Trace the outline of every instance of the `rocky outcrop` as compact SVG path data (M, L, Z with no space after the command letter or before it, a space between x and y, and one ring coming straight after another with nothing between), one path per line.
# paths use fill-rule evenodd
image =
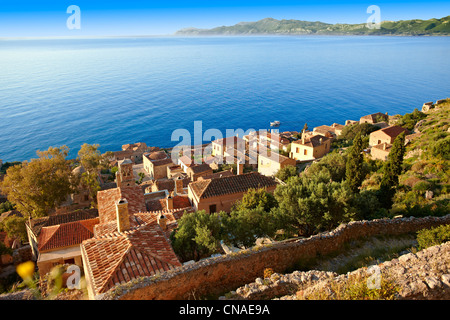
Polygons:
M446 300L450 299L450 241L441 245L431 247L416 253L417 254L410 253L403 255L396 259L378 265L381 277L385 276L400 289L394 299L405 300ZM349 281L349 279L357 277L365 279L373 274L366 268L362 268L352 272L342 275L313 282L307 288L300 286L295 294L286 295L280 299L286 300L307 299L319 296L325 291L332 295L331 285L342 284ZM275 288L272 292L278 292ZM258 296L255 292L252 296ZM266 291L266 297L269 296Z

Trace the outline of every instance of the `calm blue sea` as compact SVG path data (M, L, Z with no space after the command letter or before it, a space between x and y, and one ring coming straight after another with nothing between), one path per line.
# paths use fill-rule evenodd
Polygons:
M310 127L353 119L378 111L394 114L411 112L425 102L450 97L450 37L286 36L272 37L220 37L188 38L172 37L51 40L0 40L0 158L4 161L20 161L36 157L36 149L45 150L50 146L68 145L74 158L83 143L99 143L102 151L120 150L123 143L145 142L150 146L175 146L179 141L170 141L173 130L183 128L193 132L194 121L202 121L203 131L213 127L225 133L225 129L268 129L270 121L281 120L280 130L301 130L305 122Z

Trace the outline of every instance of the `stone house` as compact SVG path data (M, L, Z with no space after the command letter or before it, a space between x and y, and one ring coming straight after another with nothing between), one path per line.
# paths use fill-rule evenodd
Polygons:
M196 164L189 167L188 167L186 172L189 177L191 181L196 181L200 177L209 175L213 174L213 170L208 164L204 163L202 164Z
M302 139L297 141L292 142L290 156L290 158L300 161L308 161L317 159L322 157L327 154L330 150L331 146L331 138L325 137L321 135L317 135L306 137L305 138L305 134L302 134Z
M389 153L392 148L392 144L391 144L384 142L383 143L376 145L371 148L370 152L372 159L376 159L384 161L386 161L388 158Z
M39 255L37 261L37 266L41 277L50 272L53 267L60 264L74 264L80 267L83 267L81 256L80 245L82 241L92 238L94 226L99 223L99 218L94 218L92 219L75 221L58 225L42 227L38 240L38 247Z
M194 165L194 161L189 157L186 155L184 155L178 158L178 165L182 168L183 172L187 173L186 172L189 167Z
M184 174L183 167L182 169L181 165L172 165L167 167L167 178L169 178L169 179L180 174Z
M132 214L128 211L126 199L121 199L115 203L116 218L106 220L102 219L105 223L97 225L94 229L94 237L81 243L81 247L83 264L89 298L94 300L97 295L104 293L116 285L125 283L141 277L156 275L173 269L182 265L171 246L168 234L172 231L177 220L182 216L185 210L137 213Z
M25 224L29 243L31 247L32 257L33 261L37 261L39 257L39 239L41 232L43 228L56 226L69 224L74 222L92 220L98 218L98 209L82 209L67 213L52 215L40 218L28 219Z
M316 127L312 130L313 135L320 135L331 139L332 140L336 139L337 135L335 132L336 129L334 127L325 125L320 126Z
M228 147L229 148L233 148L238 150L241 152L245 152L246 148L246 145L245 140L236 136L231 136L233 137L230 137L219 139L212 141L211 145L212 149L211 154L214 157L224 157L224 154Z
M147 211L144 195L141 187L132 184L133 180L126 177L117 177L120 182L117 188L98 192L98 201L99 223L94 228L94 237L82 242L81 251L89 298L93 299L98 295L107 291L117 284L122 284L144 276L151 276L182 266L171 246L169 238L170 232L176 228L178 219L186 212L192 212L191 206L179 209L169 209L171 208L190 204L186 196L180 200L180 196L168 197L165 201L165 208L161 211ZM119 174L127 171L119 169Z
M241 200L245 192L252 188L264 188L269 192L273 192L278 184L275 180L255 172L236 175L212 179L202 179L195 182L191 182L188 187L188 195L191 203L195 210L205 210L206 213L212 213L221 211L230 212L232 207L235 202Z
M279 154L274 158L269 155L260 154L258 157L258 172L263 175L268 176L274 176L280 169L285 167L289 165L296 166L296 160L284 156Z
M369 146L373 146L378 145L382 143L392 144L397 136L401 133L404 132L408 133L408 130L404 128L399 126L394 125L372 132L369 136Z
M151 152L155 152L159 150L159 148L157 147L150 147L150 148L145 144L147 143L140 142L139 143L135 143L122 145L122 150L120 151L113 152L115 159L115 160L120 161L120 160L129 159L133 161L135 163L140 163L143 161L143 157L144 153Z
M387 113L385 114L378 112L377 113L371 114L361 117L359 122L360 124L367 123L372 124L383 121L387 122L389 121L389 117Z
M150 177L154 179L158 179L167 178L167 167L173 166L174 164L171 158L169 158L167 154L163 151L159 151L148 154L144 154L143 161L144 169L149 173Z

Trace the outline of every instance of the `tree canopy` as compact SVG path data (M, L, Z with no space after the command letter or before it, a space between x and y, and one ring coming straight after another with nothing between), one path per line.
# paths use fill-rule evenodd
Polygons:
M4 181L0 185L0 189L7 195L8 199L16 205L16 209L26 216L38 217L46 215L66 200L67 196L74 192L74 190L71 167L66 159L69 150L66 145L61 147L51 147L46 151L37 151L38 158L30 161L26 161L21 164L8 168Z

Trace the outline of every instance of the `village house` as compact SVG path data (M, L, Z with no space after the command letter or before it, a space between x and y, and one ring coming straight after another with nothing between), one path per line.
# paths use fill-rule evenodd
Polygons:
M372 159L383 160L381 161L386 161L388 158L389 153L392 148L392 144L391 144L384 142L383 143L376 145L371 148L370 152Z
M361 117L359 122L360 124L367 123L372 124L383 121L389 121L389 117L387 113L385 114L379 112L377 113L371 114Z
M122 145L122 151L127 151L131 153L131 160L132 158L134 163L138 163L143 161L143 154L149 151L149 149L146 143L140 142L138 143L128 144ZM152 152L157 151L160 149L157 147L152 147L150 150Z
M178 165L182 168L183 172L187 173L187 170L189 167L194 165L194 161L189 157L185 155L184 155L178 158Z
M95 209L84 209L62 214L52 215L40 218L32 219L28 219L25 224L32 253L32 259L37 262L40 275L42 276L49 272L55 265L68 263L82 266L80 248L79 246L83 240L93 237L93 226L99 222L98 217L98 211Z
M156 275L170 270L182 265L171 246L168 234L174 229L173 225L183 214L186 210L138 213L130 214L128 210L128 204L126 199L120 199L115 204L116 218L94 227L94 237L81 243L81 248L84 271L89 298L94 300L97 295L104 293L116 285L125 283L141 277ZM168 229L170 224L172 228Z
M331 126L323 125L314 128L312 133L314 134L312 135L320 135L331 139L332 140L336 139L337 135L335 132L335 128Z
M345 122L345 126L349 126L355 124L359 124L359 121L351 120L346 120Z
M169 178L169 179L180 174L185 174L181 165L172 165L167 167L167 178Z
M202 179L195 182L191 182L188 187L188 196L195 210L205 210L206 213L212 213L221 211L230 212L233 204L242 199L244 193L253 188L257 189L264 188L269 192L273 192L277 186L277 182L273 179L252 171L251 173L235 175L212 179Z
M117 180L118 188L98 192L99 223L94 228L94 237L82 242L81 247L83 265L90 300L107 291L115 285L128 282L141 276L150 276L176 268L181 264L171 246L169 238L170 232L176 228L178 219L186 212L193 212L188 198L177 195L167 197L164 202L158 199L159 205L154 201L147 205L163 209L156 211L147 211L144 195L141 188L133 183L134 181L126 168L119 168ZM177 209L169 209L184 206L188 207ZM130 166L129 162L121 165Z
M278 154L275 156L270 156L273 154L264 155L263 153L258 156L258 172L263 175L268 176L273 176L281 169L285 167L290 165L292 166L296 166L296 160L287 157L280 154Z
M211 156L216 157L224 157L224 154L227 149L231 147L231 148L239 150L241 152L245 152L246 148L245 140L241 138L236 136L231 136L233 137L230 137L219 139L212 141L211 146L212 147Z
M223 164L234 164L238 165L238 163L243 167L245 166L252 169L252 170L257 168L257 156L256 152L248 154L248 155L245 153L241 151L231 147L228 147L224 153Z
M191 181L192 180L188 177L182 177L180 176L179 178L175 178L169 179L168 178L160 179L154 181L151 187L151 192L155 192L160 191L167 190L167 192L171 193L175 191L177 193L183 193L183 189L188 187L187 186ZM178 185L178 190L176 190L176 189Z
M392 144L397 136L401 133L404 132L408 133L408 130L399 126L393 125L370 133L369 138L369 146L373 146L378 145L382 143Z
M230 170L226 170L213 173L209 175L199 177L197 181L202 180L213 179L225 177L229 176L233 176L234 174L232 171L232 169L228 169Z
M186 172L189 177L192 181L197 181L198 178L204 176L211 175L213 172L213 170L208 164L205 163L201 164L196 164L189 167L188 168Z
M302 139L297 141L292 142L291 147L290 158L294 159L298 161L309 161L317 159L322 157L327 154L330 150L331 146L331 138L325 137L321 135L308 136L307 138L305 134L302 134Z
M144 154L143 159L143 164L144 168L151 178L156 179L167 178L167 167L173 166L174 164L171 158L163 151L158 151L148 154Z

